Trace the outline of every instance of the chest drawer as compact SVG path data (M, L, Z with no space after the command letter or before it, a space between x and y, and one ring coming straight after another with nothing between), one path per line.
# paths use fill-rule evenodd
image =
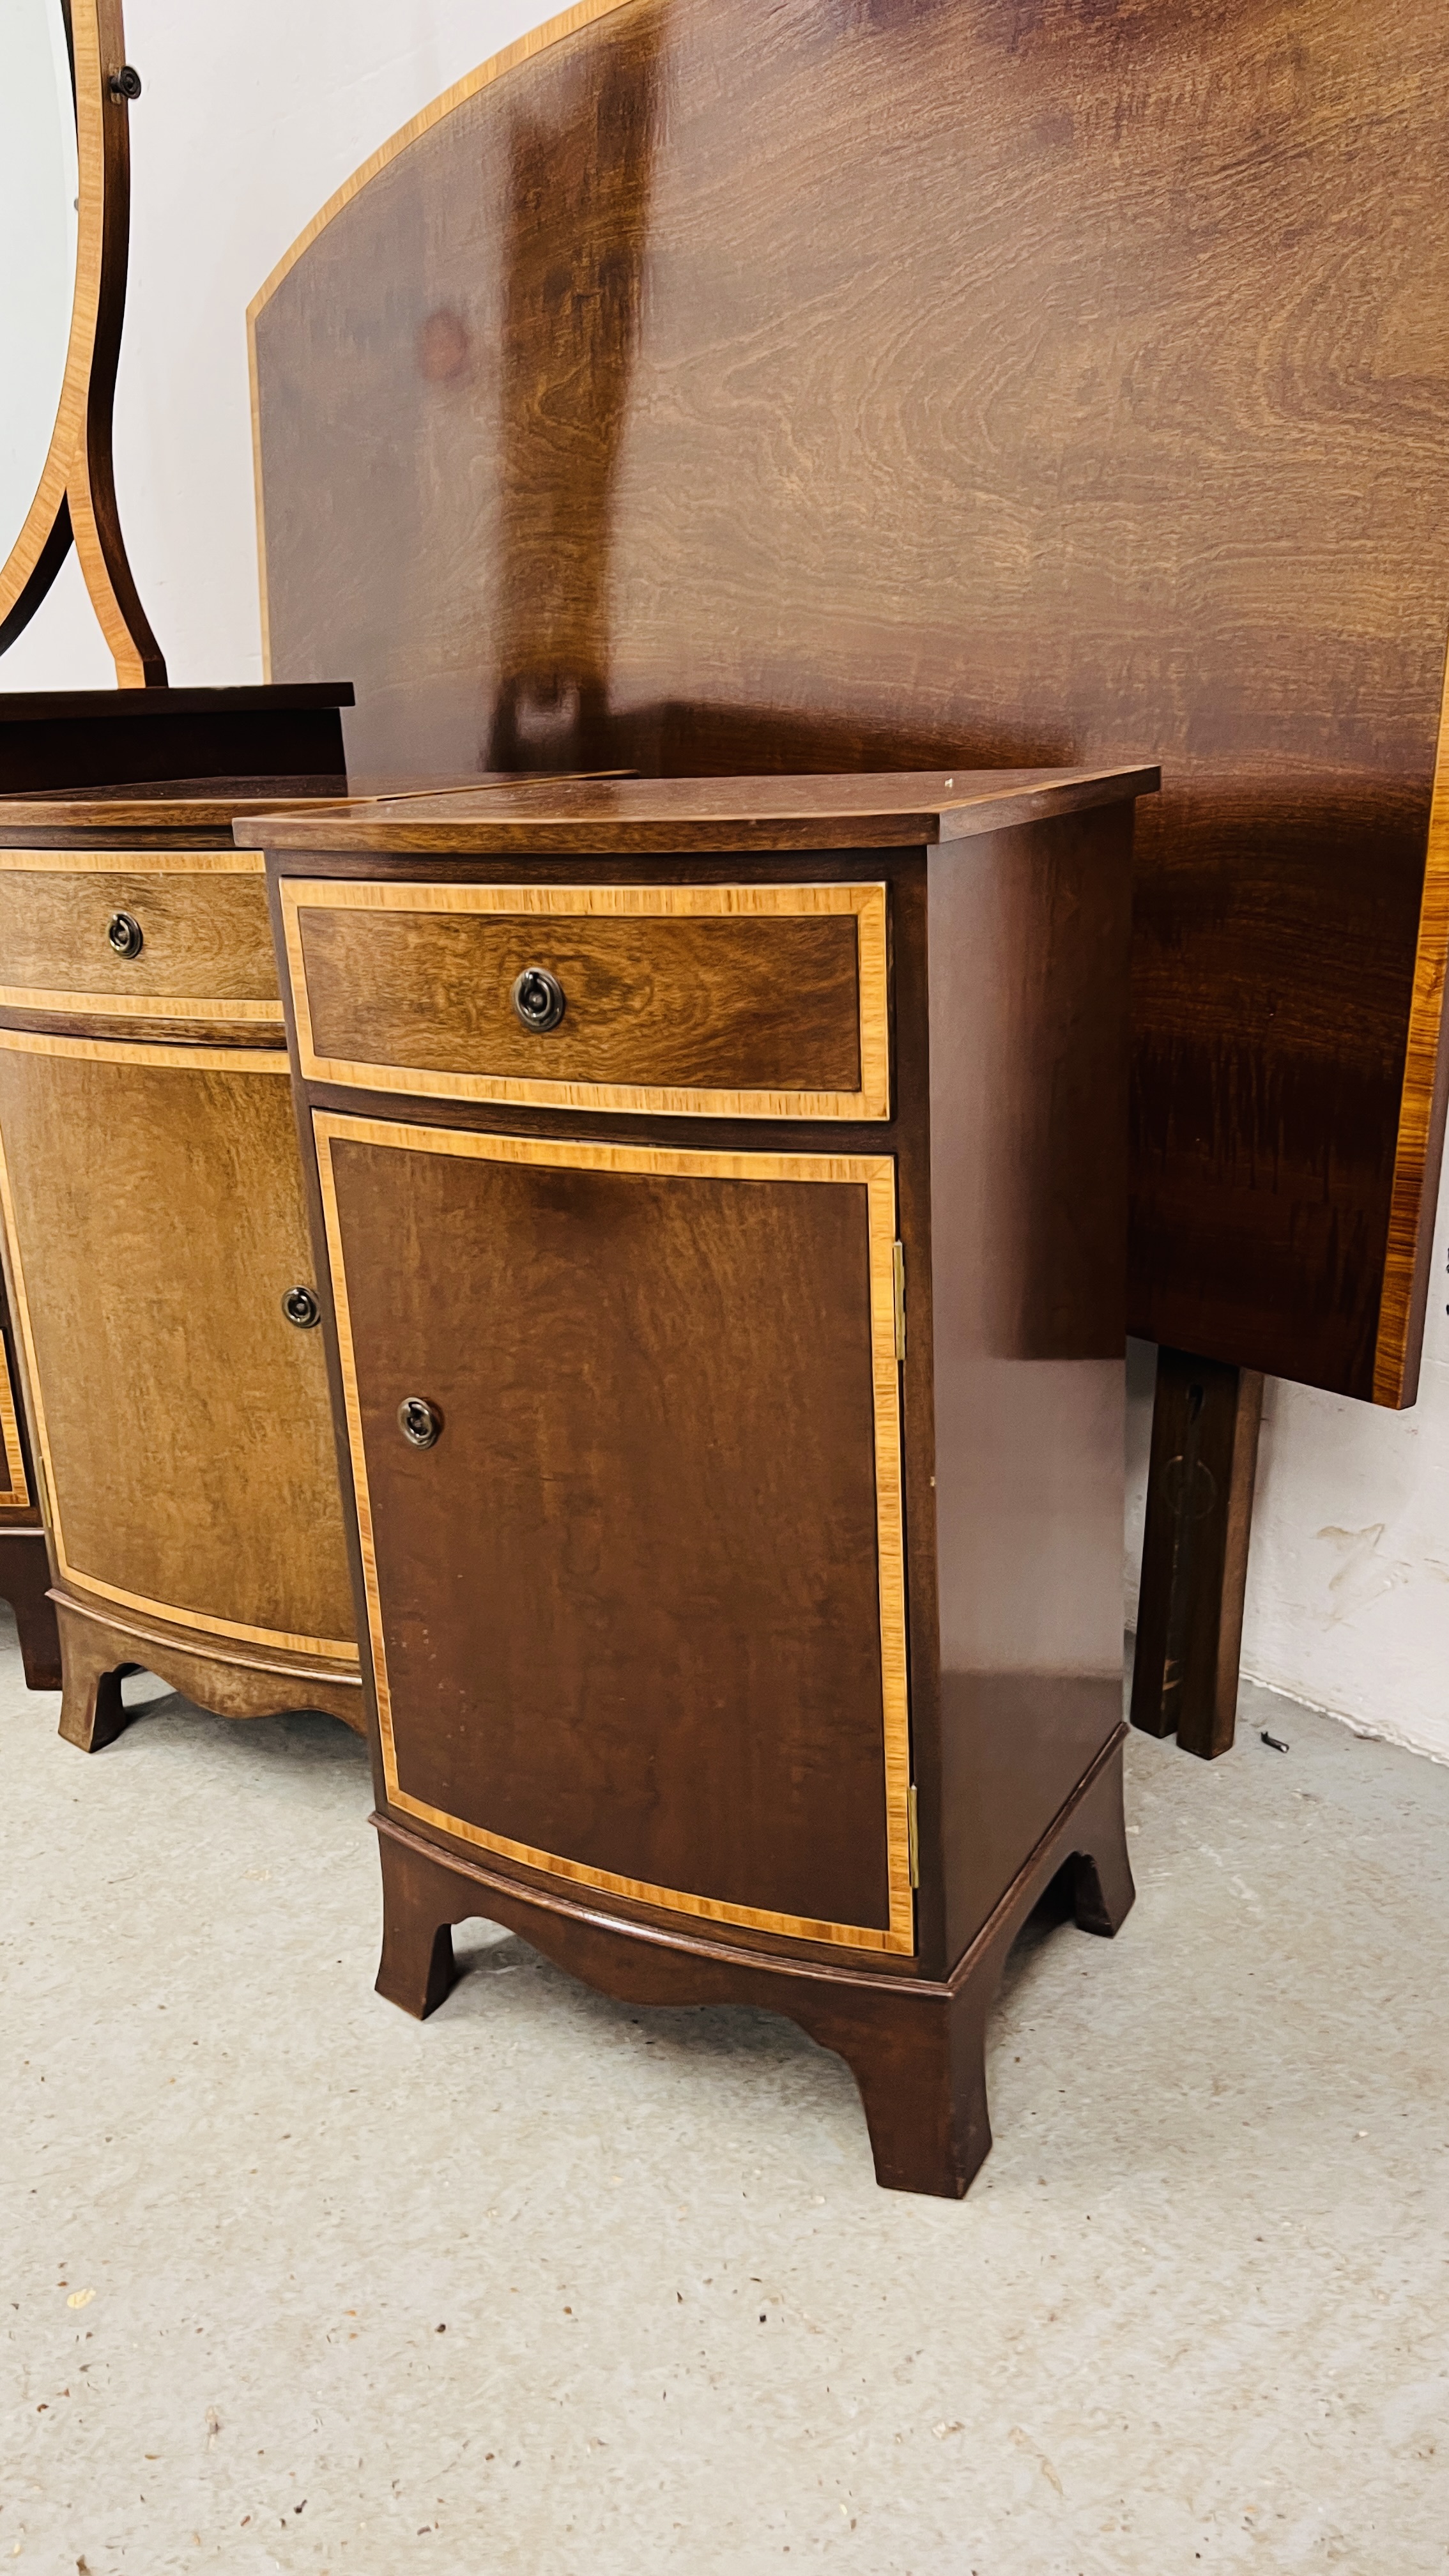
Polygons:
M99 1015L147 1021L193 1018L276 1025L281 1014L263 874L250 853L199 850L167 853L4 851L0 856L0 1009L10 1012Z
M379 1092L648 1114L871 1119L889 1116L887 923L883 885L493 886L282 879L282 906L304 1078Z

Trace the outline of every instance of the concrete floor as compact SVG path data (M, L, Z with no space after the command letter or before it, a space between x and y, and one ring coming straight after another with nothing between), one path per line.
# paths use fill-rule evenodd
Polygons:
M1250 2568L1406 2576L1449 2567L1449 2074L1449 1772L1254 1692L1237 1752L1211 1769L1136 1738L1128 1766L1140 1903L1115 1946L1035 1926L1017 1947L992 2040L996 2151L963 2205L879 2193L849 2075L787 2024L742 2011L641 2015L598 1998L481 1924L459 1936L470 1970L438 2018L420 2028L371 1994L380 1916L363 1748L322 1718L230 1727L165 1698L109 1752L88 1761L55 1738L56 1702L24 1693L12 1645L3 1660L4 1840L3 2350L0 2562L59 2576L206 2570L457 2576L733 2576L822 2561L876 2576L1168 2576Z

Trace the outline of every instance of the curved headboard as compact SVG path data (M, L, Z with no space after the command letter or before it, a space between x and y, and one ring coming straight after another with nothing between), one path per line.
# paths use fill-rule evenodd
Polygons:
M1425 874L1446 641L1448 206L1437 145L1449 108L1438 0L1380 0L1369 42L1357 0L773 0L586 0L462 82L364 165L275 271L250 312L271 676L347 668L358 685L352 759L373 768L623 764L660 772L1162 759L1165 794L1139 809L1135 1326L1163 1341L1392 1403L1412 1396L1432 1217L1438 1025L1449 914L1449 845Z

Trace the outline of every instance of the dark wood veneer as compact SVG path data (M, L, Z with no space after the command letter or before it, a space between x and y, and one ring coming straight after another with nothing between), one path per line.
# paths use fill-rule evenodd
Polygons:
M382 1594L394 1605L387 1656L398 1717L400 1786L413 1798L518 1843L612 1875L778 1915L888 1925L867 1217L863 1186L505 1165L345 1141L332 1148ZM398 1389L415 1387L439 1406L446 1429L436 1453L411 1451L397 1434Z
M763 9L750 0L629 0L572 11L453 90L344 187L262 289L251 314L272 669L356 671L364 755L549 767L586 758L669 775L1163 759L1166 793L1139 818L1134 956L1132 1326L1169 1345L1395 1405L1414 1400L1440 1144L1448 841L1427 865L1444 673L1449 374L1438 317L1449 295L1448 70L1440 0L1209 0L1170 10L1131 0L835 0Z
M350 683L227 689L128 688L124 690L0 694L0 796L17 798L28 791L148 782L324 778L345 785L346 766L339 709L354 704Z

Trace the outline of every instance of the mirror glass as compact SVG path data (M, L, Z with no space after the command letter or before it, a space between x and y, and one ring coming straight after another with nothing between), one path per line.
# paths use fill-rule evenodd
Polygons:
M0 84L0 566L6 562L23 527L44 471L64 379L76 270L78 166L73 93L63 0L3 0L4 77Z

